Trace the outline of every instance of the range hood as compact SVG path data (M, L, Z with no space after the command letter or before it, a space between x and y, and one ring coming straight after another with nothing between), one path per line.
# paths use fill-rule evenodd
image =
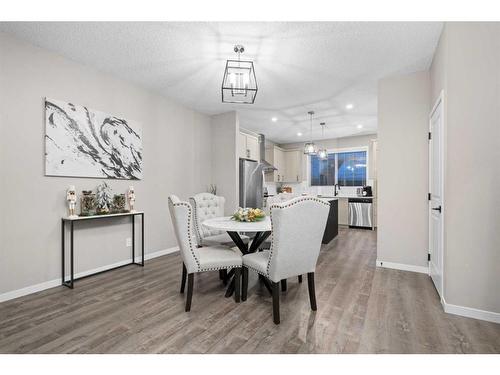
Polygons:
M265 137L263 134L259 134L260 159L259 166L264 172L268 172L273 171L278 169L275 167L270 163L265 160Z

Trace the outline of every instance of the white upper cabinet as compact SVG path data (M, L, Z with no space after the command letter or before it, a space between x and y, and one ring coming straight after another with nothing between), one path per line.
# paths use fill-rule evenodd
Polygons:
M238 156L241 158L245 158L255 160L260 160L259 149L259 142L258 137L243 133L240 132L238 136Z
M247 154L249 159L257 160L258 161L260 160L259 149L259 142L258 138L253 136L247 135L246 138L246 145L248 154Z
M238 136L238 157L241 158L246 158L247 153L246 140L246 135L242 133L239 133Z
M273 172L268 172L265 174L266 182L301 182L303 174L302 171L303 168L302 163L302 154L300 150L285 150L276 146L266 149L265 159L278 169Z
M284 161L285 159L283 182L302 182L302 150L290 150L284 152Z

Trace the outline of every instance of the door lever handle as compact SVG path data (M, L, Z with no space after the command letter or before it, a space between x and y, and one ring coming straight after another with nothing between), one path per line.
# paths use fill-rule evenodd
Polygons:
M442 210L441 207L442 206L438 206L440 207L432 208L432 210L439 211L440 214Z

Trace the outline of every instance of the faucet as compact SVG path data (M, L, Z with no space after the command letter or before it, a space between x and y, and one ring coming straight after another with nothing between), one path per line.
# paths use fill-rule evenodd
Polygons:
M339 192L339 184L334 184L334 196L337 196Z

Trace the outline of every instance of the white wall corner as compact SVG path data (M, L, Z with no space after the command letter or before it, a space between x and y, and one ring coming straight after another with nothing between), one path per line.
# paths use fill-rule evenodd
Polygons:
M61 286L61 278L59 278L30 286L0 294L0 303L27 295L31 294L55 287ZM126 264L130 262L130 259L118 262L75 274L75 278L83 277L95 273L100 272ZM148 260L180 251L177 246L175 247L169 248L150 253L145 253L145 260ZM137 262L141 261L141 257L136 257L135 260ZM76 283L74 287L78 287Z
M405 264L389 262L387 262L383 260L377 259L376 261L376 265L377 267L393 269L405 271L415 272L420 273L429 274L429 268L424 266L420 266Z

